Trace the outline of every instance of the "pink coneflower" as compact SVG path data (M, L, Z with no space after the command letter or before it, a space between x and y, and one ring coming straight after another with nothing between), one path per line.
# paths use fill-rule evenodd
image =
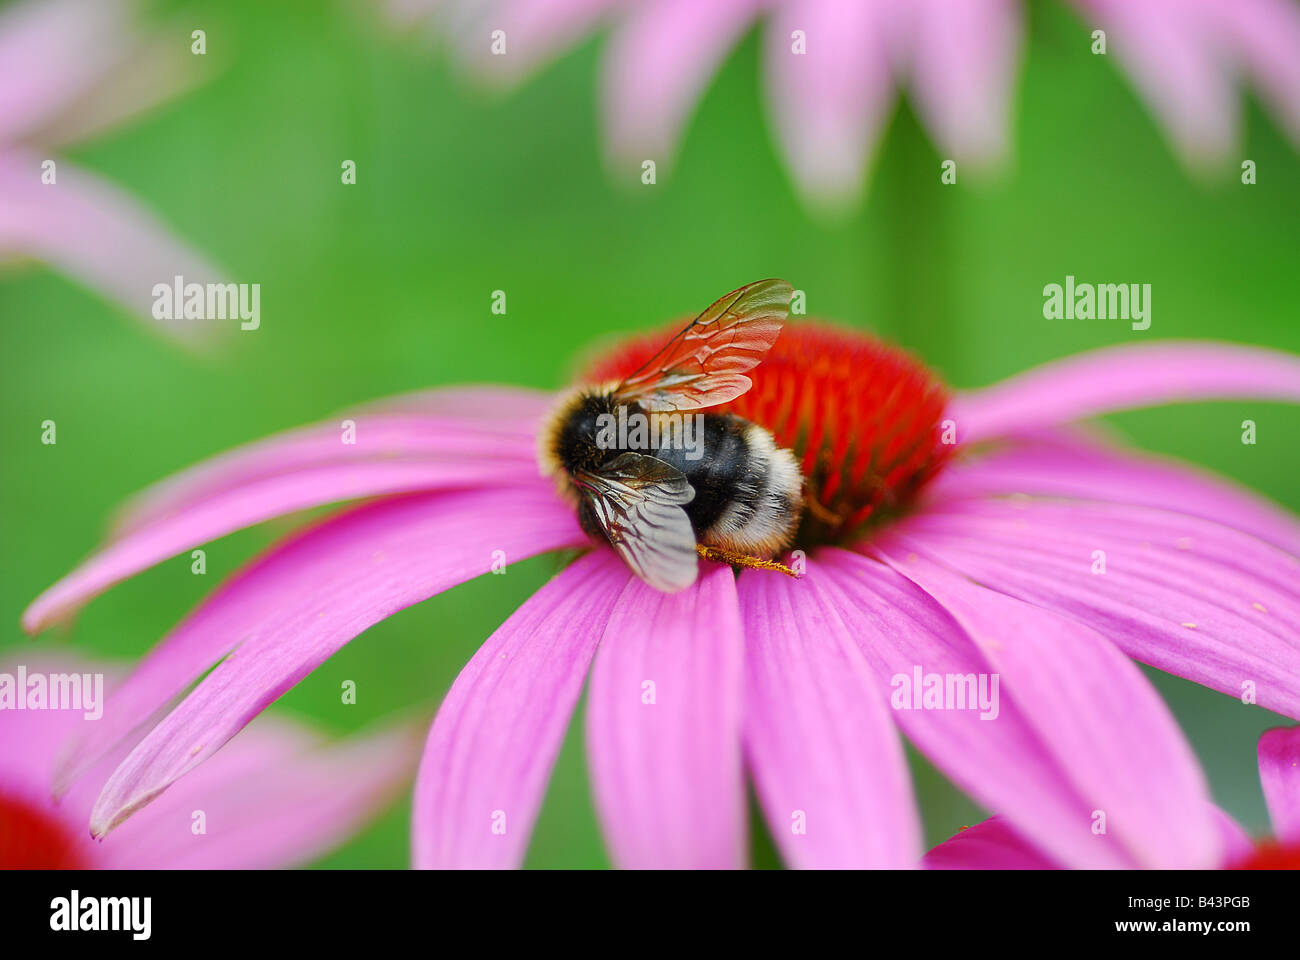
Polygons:
M341 842L386 806L409 779L410 767L419 745L405 726L327 746L306 726L269 716L258 719L223 754L101 843L88 836L86 824L97 790L122 754L108 758L56 803L51 799L50 780L55 761L67 739L103 720L88 717L79 698L76 709L56 709L42 693L42 709L17 709L12 701L0 707L0 869L107 868L204 869L284 867L310 861ZM106 667L63 659L25 662L25 677L92 676ZM14 663L2 668L11 684L20 676Z
M860 193L865 169L901 88L906 88L943 157L978 167L994 166L1005 154L1023 37L1022 4L1009 0L492 0L390 0L390 6L404 21L437 10L453 46L470 70L496 82L513 83L606 21L613 23L603 65L604 127L617 162L671 158L691 111L723 59L756 20L765 17L764 79L779 147L796 181L816 203L852 202ZM1114 61L1127 73L1184 159L1194 166L1224 162L1238 139L1238 78L1245 77L1257 88L1288 135L1300 145L1300 12L1289 0L1072 0L1085 29L1076 41L1090 49L1090 31L1105 30L1106 50L1098 67Z
M474 655L445 698L429 736L415 795L414 860L418 866L518 866L567 724L590 671L587 742L598 811L618 866L737 866L745 863L745 777L748 770L785 859L794 866L911 866L920 856L918 821L895 724L962 789L1060 858L1095 866L1215 863L1207 787L1181 732L1130 657L1238 697L1247 682L1258 705L1299 718L1300 526L1293 517L1226 482L1181 465L1124 452L1064 424L1115 409L1223 397L1300 401L1300 359L1276 351L1216 343L1168 342L1087 352L954 399L919 362L864 334L810 323L787 326L731 409L768 430L800 459L814 501L786 562L806 568L802 579L704 562L688 590L662 594L634 577L612 550L592 544L534 459L538 428L557 398L535 390L460 387L401 397L234 451L171 478L134 500L104 547L35 601L22 620L33 633L70 613L113 583L225 533L293 511L358 497L377 498L303 530L242 569L160 643L110 700L110 714L82 737L56 777L62 788L201 676L199 684L139 742L105 784L90 823L100 837L216 752L243 725L365 628L407 606L515 560L550 551L586 551L525 603ZM993 710L929 709L925 697L898 699L899 683L934 674L1001 682ZM594 380L635 369L663 335L615 350L590 373ZM1102 843L1090 834L1089 814L1108 809L1113 827Z
M162 223L119 189L55 153L57 148L97 134L179 92L192 81L203 58L188 54L189 29L166 36L145 34L131 22L135 5L124 0L27 0L0 11L0 260L27 256L44 261L106 295L168 336L190 344L208 330L196 321L156 319L152 311L152 287L181 275L199 283L218 280L219 272L175 237Z
M1215 807L1209 842L1218 845L1222 852L1217 866L1224 869L1300 869L1300 727L1270 729L1258 740L1259 775L1274 835L1253 844L1242 827L1225 812ZM922 864L931 869L1059 869L1073 864L1052 858L1023 837L1005 819L995 816L953 836L927 853ZM1188 838L1189 845L1198 845L1203 838Z

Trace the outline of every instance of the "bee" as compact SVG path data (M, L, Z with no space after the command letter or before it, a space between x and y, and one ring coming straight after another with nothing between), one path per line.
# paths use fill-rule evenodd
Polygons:
M793 452L779 447L769 431L741 417L721 412L693 413L728 402L750 390L753 381L745 374L759 364L777 339L788 313L793 290L786 281L771 279L750 283L723 296L692 320L646 363L619 383L580 388L567 395L548 418L539 436L542 472L555 478L563 495L577 506L579 522L588 535L608 541L637 576L656 589L675 593L696 581L699 558L796 575L773 557L792 542L804 508L803 478Z

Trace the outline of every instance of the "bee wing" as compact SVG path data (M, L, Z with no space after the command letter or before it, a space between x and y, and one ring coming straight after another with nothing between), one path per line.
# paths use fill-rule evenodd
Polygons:
M789 283L775 278L751 283L721 297L676 335L661 351L615 388L615 399L622 403L634 403L649 411L670 411L702 408L725 403L747 392L753 382L744 374L759 364L779 335L781 327L788 315L793 289Z
M657 458L629 452L622 454L595 472L579 471L574 479L590 504L607 538L631 569L650 586L665 592L676 592L690 586L697 577L696 540L688 517L683 507L695 497L695 491L679 470Z

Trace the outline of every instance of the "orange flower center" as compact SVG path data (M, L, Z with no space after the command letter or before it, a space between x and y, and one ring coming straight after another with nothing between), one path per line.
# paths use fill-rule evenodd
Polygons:
M1230 869L1261 870L1293 870L1300 869L1300 842L1284 845L1270 840L1262 842L1248 855L1230 866Z
M77 849L76 839L63 824L26 801L0 792L0 869L80 869L86 867Z
M857 539L882 522L907 510L927 483L942 469L956 447L944 441L942 417L949 395L931 372L903 351L865 334L813 322L788 325L762 363L749 374L754 386L738 399L708 411L734 413L770 430L779 445L793 450L802 465L807 504L795 545L806 549L824 543L843 543ZM581 381L594 383L617 381L633 372L654 355L681 326L623 342L591 366Z

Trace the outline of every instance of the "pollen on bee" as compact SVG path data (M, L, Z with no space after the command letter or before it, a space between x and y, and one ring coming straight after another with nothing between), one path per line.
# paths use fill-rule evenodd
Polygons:
M778 445L793 451L805 480L805 499L816 505L805 510L795 544L801 547L852 540L865 529L907 510L953 455L956 445L942 443L942 420L949 393L936 376L905 352L863 333L815 323L788 324L761 363L748 373L753 387L733 401L712 409L736 414L770 431ZM620 345L588 369L584 382L618 381L643 365L664 343L664 333L654 333Z

